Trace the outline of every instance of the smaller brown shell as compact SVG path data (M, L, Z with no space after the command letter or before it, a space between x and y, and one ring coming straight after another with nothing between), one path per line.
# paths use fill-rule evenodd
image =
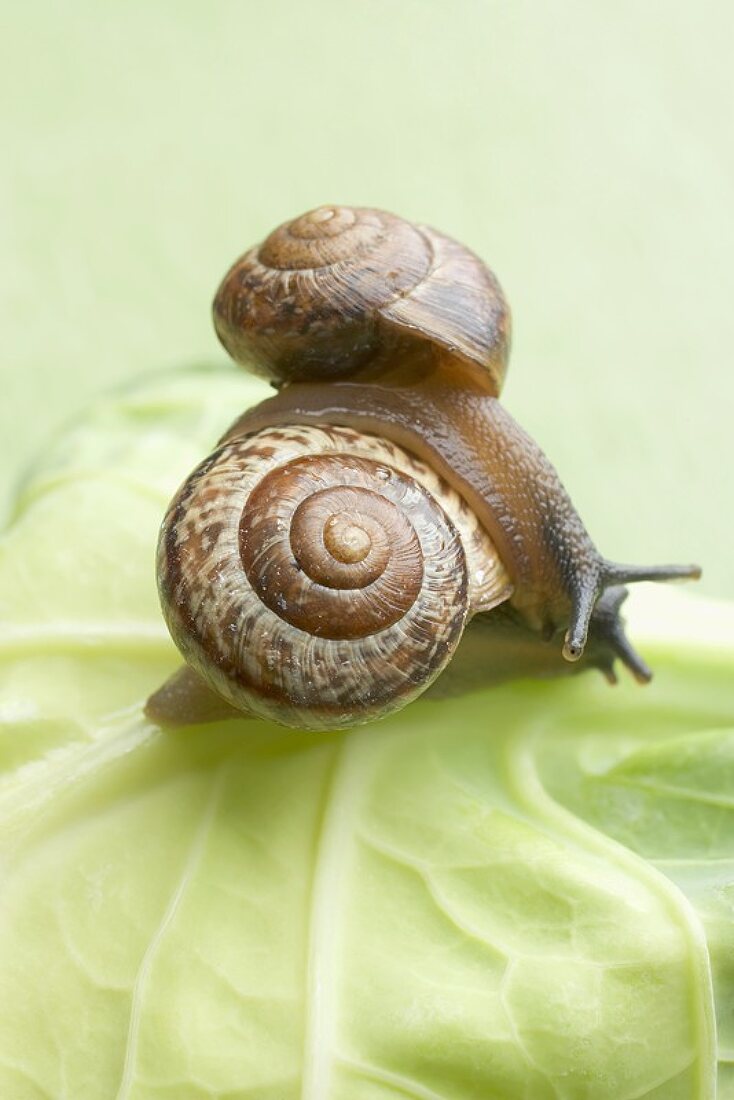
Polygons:
M326 379L349 376L387 352L400 360L400 351L418 345L434 349L438 356L480 369L484 384L497 396L502 388L509 353L510 319L508 307L495 276L475 254L457 242L429 228L413 224L387 212L368 208L323 206L279 227L261 244L247 251L231 268L219 288L213 304L214 324L221 342L238 363L278 382Z
M421 694L449 662L470 614L493 607L509 595L509 582L493 545L463 500L426 466L391 443L344 428L279 427L225 443L191 475L172 502L159 539L159 586L164 613L172 636L189 664L221 697L240 710L292 726L320 729L343 728L387 715Z

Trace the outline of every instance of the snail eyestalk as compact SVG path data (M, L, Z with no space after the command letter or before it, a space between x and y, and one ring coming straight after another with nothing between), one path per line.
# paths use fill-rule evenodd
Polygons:
M701 567L695 564L681 565L663 565L647 567L608 562L604 562L602 573L603 586L634 583L647 581L654 582L659 582L689 580L697 580L701 578L702 572Z
M676 565L640 566L609 562L604 560L596 574L580 578L573 600L569 625L564 642L563 654L567 661L577 661L584 654L590 622L601 593L630 583L647 582L661 582L700 579L702 569L697 565ZM620 654L639 682L648 682L652 675L643 661L634 653L622 630L619 637Z

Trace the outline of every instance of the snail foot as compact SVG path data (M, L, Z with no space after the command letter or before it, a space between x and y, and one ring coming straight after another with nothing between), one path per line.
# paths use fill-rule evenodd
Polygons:
M193 669L184 665L150 696L145 705L144 712L148 719L163 728L203 724L234 719L250 718L249 714L235 708L211 689Z

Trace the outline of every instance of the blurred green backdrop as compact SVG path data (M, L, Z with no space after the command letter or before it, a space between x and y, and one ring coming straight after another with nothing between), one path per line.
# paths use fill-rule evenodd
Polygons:
M608 557L637 560L698 559L706 566L705 591L733 596L731 463L732 349L734 343L732 58L734 10L728 0L596 0L450 0L308 0L55 2L30 0L5 12L0 62L1 221L0 319L2 372L0 500L47 436L99 392L146 371L222 357L209 324L209 300L230 260L277 223L323 201L376 205L434 224L478 250L497 271L513 306L516 339L505 403L554 459L594 537Z

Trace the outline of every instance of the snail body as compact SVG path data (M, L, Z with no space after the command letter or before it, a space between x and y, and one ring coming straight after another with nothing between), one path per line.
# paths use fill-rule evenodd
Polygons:
M469 625L480 682L597 666L612 680L617 657L643 682L651 675L624 635L619 613L627 581L698 576L697 566L630 567L611 564L599 554L548 459L498 402L509 354L510 314L496 278L473 253L435 231L375 210L325 206L279 228L234 264L213 301L217 335L237 361L272 380L279 392L241 416L177 494L165 520L159 545L159 589L169 629L191 668L185 691L164 688L150 700L148 711L158 722L196 720L211 689L230 709L305 728L340 728L384 716L425 692L448 665Z

